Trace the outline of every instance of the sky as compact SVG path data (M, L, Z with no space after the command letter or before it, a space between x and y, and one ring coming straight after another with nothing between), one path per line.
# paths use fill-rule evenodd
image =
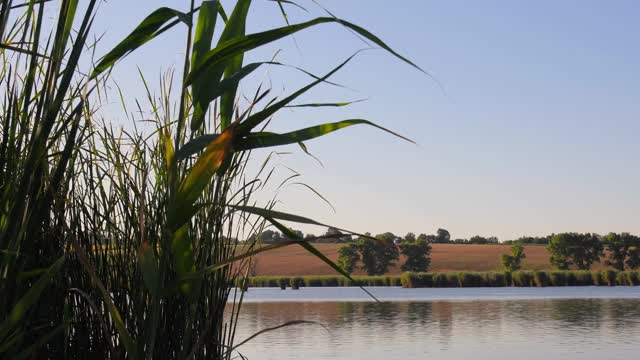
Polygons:
M359 232L434 233L439 227L449 230L453 238L467 238L477 234L506 240L525 235L542 235L566 231L606 233L610 231L640 233L640 48L636 39L640 31L640 3L636 1L430 1L318 0L339 17L365 27L428 72L426 76L380 49L363 51L332 79L345 87L321 85L299 102L331 102L367 99L347 107L285 111L272 119L271 131L287 131L316 124L362 117L413 139L415 145L370 127L353 127L307 143L310 151L322 161L323 166L293 146L280 149L294 154L279 156L276 175L281 179L290 175L288 167L302 174L297 180L314 188L330 201L335 211L305 186L291 185L278 192L279 209ZM244 62L268 60L277 53L277 60L322 75L358 50L370 46L338 25L322 25L250 53ZM174 68L178 77L184 55L185 28L175 28L117 64L113 74L128 102L145 98L137 66L154 87L161 72ZM94 29L105 34L96 52L102 55L156 7L168 6L187 11L188 1L112 0L102 4ZM251 95L260 83L271 86L275 95L288 94L311 80L292 68L273 67L247 79L240 91ZM286 25L274 1L253 0L247 32L255 32ZM295 23L325 14L313 1L299 0L308 12L287 6L290 21ZM132 125L116 109L108 113L108 120L127 126ZM257 153L252 161L259 163L267 154ZM233 2L222 1L229 13ZM322 233L319 229L302 228L306 232ZM260 195L267 199L274 193Z

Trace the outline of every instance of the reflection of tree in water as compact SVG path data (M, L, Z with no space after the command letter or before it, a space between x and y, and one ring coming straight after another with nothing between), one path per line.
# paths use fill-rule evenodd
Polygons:
M442 349L447 349L448 345L449 345L453 330L453 307L451 302L434 302L432 305L433 315L432 317L435 322L436 320L439 332L438 340L441 345Z
M603 318L603 300L597 299L580 299L564 300L549 300L552 319L560 322L564 325L570 327L574 330L594 331L600 329Z
M378 321L382 321L389 324L391 326L395 326L395 324L398 320L399 309L400 303L394 302L384 302L380 303L374 302L364 303L363 309L365 314L369 317L376 316L370 320Z
M423 326L427 324L432 322L432 302L413 302L407 304L407 312L406 310L407 318L407 322L412 326L419 325Z
M350 325L353 323L357 316L355 307L353 302L341 302L336 304L338 313L339 315L336 320L336 325L341 327L346 325Z
M640 327L640 300L620 299L612 299L605 302L606 306L608 309L607 313L611 323L610 326L616 333L635 331Z

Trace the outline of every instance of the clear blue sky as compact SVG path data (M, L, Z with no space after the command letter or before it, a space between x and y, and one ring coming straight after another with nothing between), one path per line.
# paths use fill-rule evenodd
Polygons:
M303 100L313 101L369 100L344 108L286 112L275 118L272 127L277 131L350 118L366 118L410 137L418 143L417 147L371 128L350 128L336 135L308 142L309 149L324 162L324 168L295 148L282 149L297 152L278 161L300 171L302 180L323 193L337 209L336 214L310 191L295 185L280 194L281 210L295 212L357 231L433 233L439 227L448 229L454 238L493 234L503 240L522 236L568 231L605 233L609 231L640 233L640 47L636 36L640 33L640 1L444 1L408 0L389 2L367 0L319 1L338 16L364 26L435 76L446 92L432 80L380 50L364 52L333 79L350 88L320 87ZM322 74L365 44L340 26L324 25L278 42L271 47L252 53L248 61L267 59L280 48L279 60ZM179 70L183 52L184 31L173 31L120 63L114 75L129 99L143 96L135 65L154 81L161 71L174 66ZM103 53L153 9L163 4L185 10L189 1L112 0L102 5L96 29L107 32L101 47ZM269 80L277 94L287 94L309 80L292 70L272 69L251 79L242 89L251 94L259 81ZM268 0L255 0L247 31L253 32L284 24L276 5ZM311 1L299 0L311 12L307 13L288 7L293 23L323 14ZM123 121L115 112L112 121ZM288 176L282 168L278 175Z

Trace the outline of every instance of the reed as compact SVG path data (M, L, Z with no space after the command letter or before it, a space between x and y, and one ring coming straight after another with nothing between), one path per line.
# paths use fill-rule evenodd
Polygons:
M618 273L617 271L613 270L604 270L601 272L602 280L603 278L603 283L608 286L615 286L617 285L616 281Z
M87 42L97 1L62 0L58 1L29 1L15 8L9 0L0 4L0 35L2 100L0 158L0 310L4 319L0 326L0 358L119 358L232 359L238 352L235 330L243 292L230 293L237 284L242 290L251 285L248 277L252 255L278 247L298 244L355 283L351 276L280 222L285 221L327 226L309 219L273 210L275 200L258 207L252 196L269 182L269 156L257 174L251 176L246 169L252 150L292 144L305 149L304 142L353 125L369 125L402 137L365 119L348 119L281 133L269 132L267 126L284 108L328 106L343 106L349 104L295 104L295 100L345 67L353 55L322 76L311 75L309 84L280 99L263 87L240 103L238 89L242 80L261 67L284 65L270 61L243 64L244 54L318 24L332 23L345 27L410 65L417 67L365 29L335 17L322 17L254 34L244 33L251 0L238 0L229 15L214 0L184 9L159 8L149 15L120 43L94 63L92 56L95 47ZM160 35L180 28L185 31L184 60L176 82L172 73L163 76L155 94L144 77L140 82L147 90L147 101L136 101L138 117L131 115L132 129L118 130L95 116L94 92L103 91L112 65ZM289 239L285 244L258 245L257 235L268 225L276 228ZM49 5L59 9L51 27L45 25ZM153 130L144 132L134 124L144 120ZM78 69L83 55L92 68ZM291 287L299 287L304 279L292 278ZM391 282L381 278L368 280L377 285ZM268 279L268 285L283 283L281 279ZM336 284L336 279L324 279L324 284Z
M534 286L534 275L532 271L516 271L512 273L512 278L513 286L524 287L529 287Z
M68 227L69 205L67 201L78 160L77 147L85 142L95 106L91 102L100 83L88 84L85 74L90 70L80 65L83 53L94 51L93 43L88 42L96 1L90 0L79 6L78 1L64 0L55 5L42 1L28 1L20 7L13 1L2 1L0 7L0 287L0 358L58 358L64 355L65 335L70 329L70 318L65 310L71 305L67 296L70 289L65 280L66 270L73 256L68 252L70 234Z

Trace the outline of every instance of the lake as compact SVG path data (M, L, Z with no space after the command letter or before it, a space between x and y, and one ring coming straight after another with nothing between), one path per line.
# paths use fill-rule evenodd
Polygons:
M260 330L295 320L311 320L323 325L305 324L282 328L259 336L240 348L240 353L250 359L367 359L413 359L490 360L558 359L579 360L594 359L634 359L640 352L640 287L463 288L441 289L407 289L382 287L368 289L383 303L377 303L357 288L304 288L298 291L269 288L252 288L246 293L238 327L237 340L241 340Z

